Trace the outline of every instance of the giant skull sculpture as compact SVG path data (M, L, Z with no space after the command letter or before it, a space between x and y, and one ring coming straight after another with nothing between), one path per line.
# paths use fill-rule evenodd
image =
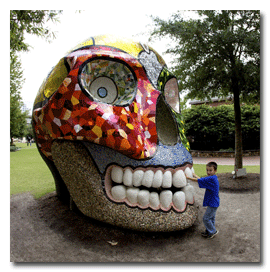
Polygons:
M33 115L33 124L37 145L41 155L53 173L58 195L64 199L70 197L82 213L98 220L122 227L147 231L170 231L183 229L192 225L197 218L197 209L194 204L194 189L187 181L185 175L193 175L193 162L188 150L188 143L184 134L183 122L180 113L177 80L168 70L163 59L150 47L133 41L107 36L98 36L87 40L79 45L58 62L40 88L34 104Z

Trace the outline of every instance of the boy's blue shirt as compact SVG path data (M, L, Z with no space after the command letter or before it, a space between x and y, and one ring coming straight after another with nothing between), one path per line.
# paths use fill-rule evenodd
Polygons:
M200 188L204 188L206 189L203 202L203 206L218 207L219 207L220 203L219 192L219 184L218 179L216 175L212 175L214 176L209 176L198 179L198 184Z

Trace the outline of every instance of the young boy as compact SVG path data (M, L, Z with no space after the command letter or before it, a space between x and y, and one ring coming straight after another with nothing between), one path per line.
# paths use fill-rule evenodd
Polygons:
M217 208L218 208L220 204L219 191L219 184L218 179L216 175L217 169L217 164L214 162L209 162L206 166L206 171L208 176L206 177L201 178L194 174L192 176L196 178L192 178L186 177L194 181L197 181L200 188L204 188L206 189L203 202L203 206L207 206L207 208L203 218L204 226L205 224L206 231L202 233L202 237L203 236L210 239L217 235L218 231L215 227L215 219Z

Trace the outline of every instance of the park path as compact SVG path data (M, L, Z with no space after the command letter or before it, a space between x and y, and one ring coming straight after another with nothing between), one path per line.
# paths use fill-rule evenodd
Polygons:
M210 161L214 161L218 163L216 164L223 165L234 165L235 160L234 158L216 157L192 157L194 164L205 164ZM243 157L243 164L244 166L249 165L260 165L260 156L249 156L247 157ZM25 148L23 149L29 149L36 148L36 145L31 145L33 146L28 146Z
M216 157L193 157L193 163L196 164L205 164L210 161L214 161L219 165L234 165L235 160L234 158ZM243 157L243 164L244 166L251 165L260 165L260 156L250 156L248 157Z

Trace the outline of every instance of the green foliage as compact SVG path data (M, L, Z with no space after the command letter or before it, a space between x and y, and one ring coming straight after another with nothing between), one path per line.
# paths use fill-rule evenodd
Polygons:
M152 33L152 37L160 37L169 36L175 43L166 52L175 56L174 67L172 68L180 81L180 90L188 90L188 98L195 99L193 98L202 99L218 96L226 96L229 94L235 94L235 87L236 85L243 101L248 102L252 100L258 102L260 93L260 11L214 10L203 10L197 12L200 17L199 19L184 19L181 13L175 13L170 19L166 21L156 17L152 18L155 24L155 28Z
M234 110L233 105L224 105L216 107L212 107L205 105L195 106L189 109L183 111L184 121L185 119L186 136L194 136L194 143L190 142L191 149L196 150L216 150L234 148L234 141L235 135L234 129L235 125L234 120ZM260 106L256 105L244 105L241 107L242 117L242 124L243 146L243 150L254 149L260 149Z
M241 108L242 118L242 128L243 144L243 148L244 150L251 149L259 149L260 147L260 106L259 106L246 105Z
M176 117L177 125L178 123L179 134L181 141L181 142L188 151L190 150L190 144L187 138L186 137L185 131L185 127L183 119L183 116L179 113L175 111L172 109L173 112L175 117Z
M20 91L19 91L22 85L24 80L23 79L21 64L17 56L13 53L11 53L10 72L10 135L11 139L14 137L20 137L24 136L26 129L26 117L28 113L26 112L22 112L22 107L23 103L20 95Z
M23 137L27 133L27 129L26 119L28 112L22 112L23 101L21 97L20 90L24 82L23 75L23 71L21 66L21 62L18 56L18 52L23 51L28 51L30 46L25 43L25 33L36 35L48 39L54 37L54 33L44 26L46 22L50 20L54 21L58 21L57 15L62 12L60 11L32 10L11 10L10 13L10 136L12 140L15 137Z
M45 27L45 23L50 20L54 22L58 21L57 15L63 11L34 10L10 10L10 45L11 51L17 52L22 51L28 51L30 46L25 43L25 39L24 35L26 33L39 36L48 39L55 37L54 33L47 27Z

